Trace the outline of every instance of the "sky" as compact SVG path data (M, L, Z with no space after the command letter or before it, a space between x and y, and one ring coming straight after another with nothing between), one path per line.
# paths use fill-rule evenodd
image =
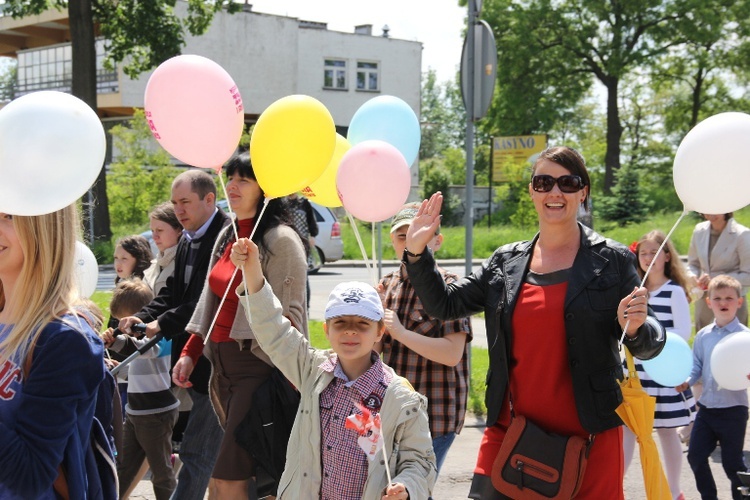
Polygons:
M422 64L422 71L427 71L429 67L435 70L439 81L453 80L459 65L463 41L462 32L468 8L458 6L458 0L333 0L248 0L252 5L253 11L299 18L303 20L327 23L328 30L353 32L355 25L372 24L374 35L381 35L383 25L389 25L391 38L420 41L423 45Z

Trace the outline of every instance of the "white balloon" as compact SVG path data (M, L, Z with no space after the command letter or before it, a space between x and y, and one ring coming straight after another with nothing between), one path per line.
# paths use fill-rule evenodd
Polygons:
M714 378L721 388L732 390L743 390L750 387L750 380L746 377L750 372L750 332L738 332L729 335L716 344L711 355L711 370Z
M0 111L0 212L18 215L41 215L59 210L78 200L95 181L104 163L106 148L106 138L100 119L90 107L78 98L62 92L44 91L25 95L11 102Z
M93 253L86 244L77 240L75 252L75 267L74 265L75 278L79 293L83 297L90 298L96 290L98 279L98 263Z
M732 212L750 204L750 158L747 154L746 147L750 141L750 115L738 112L726 112L709 117L698 124L685 136L678 149L674 160L673 179L676 192L687 210L710 214L722 214Z

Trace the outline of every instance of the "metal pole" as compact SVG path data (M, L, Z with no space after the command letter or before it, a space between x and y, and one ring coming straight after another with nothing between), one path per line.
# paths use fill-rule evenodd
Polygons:
M476 13L473 0L468 0L468 28L467 35L468 39L467 48L468 52L467 99L466 135L465 139L466 159L466 178L465 183L466 191L465 230L466 234L465 241L465 274L469 275L472 271L473 245L473 215L474 209L473 205L474 165L474 107L475 94L474 90L475 80L475 32Z

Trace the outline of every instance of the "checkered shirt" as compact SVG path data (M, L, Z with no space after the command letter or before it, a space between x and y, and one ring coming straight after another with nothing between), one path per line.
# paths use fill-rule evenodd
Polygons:
M333 381L321 392L320 399L322 478L320 496L321 500L361 500L368 473L368 458L357 442L359 435L355 430L345 428L346 418L354 413L362 414L354 403L364 404L365 401L375 401L381 404L387 387L393 377L383 369L383 365L378 355L373 352L372 357L373 364L368 370L354 381L349 381L337 361L335 356L321 364L320 368L335 375ZM379 412L379 407L371 409Z
M410 282L403 263L400 269L383 277L380 282L385 290L384 307L395 311L400 321L406 329L433 338L439 338L450 333L465 332L467 336L462 359L457 366L452 367L431 361L413 351L387 334L383 337L383 362L392 367L396 373L407 379L416 390L427 397L430 428L433 438L452 432L459 433L463 426L466 411L469 373L468 356L469 342L473 339L469 318L447 321L438 320L428 315ZM441 275L446 283L456 282L459 277L440 268Z

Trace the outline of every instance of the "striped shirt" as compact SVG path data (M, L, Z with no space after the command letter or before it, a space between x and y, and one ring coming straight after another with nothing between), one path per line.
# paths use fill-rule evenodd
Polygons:
M368 473L368 459L364 451L358 444L358 432L345 428L346 418L354 413L361 414L355 403L361 404L376 412L380 410L387 386L392 381L392 375L385 371L378 355L373 352L371 358L373 364L365 373L353 381L349 380L334 357L325 361L319 368L335 375L334 380L320 393L321 447L322 475L320 496L321 500L361 500Z
M383 277L380 282L385 290L383 306L397 313L399 320L406 329L431 338L441 338L450 333L467 333L462 360L454 367L434 362L416 353L387 334L383 338L383 361L411 383L416 390L428 398L428 413L431 433L434 438L453 432L460 433L464 423L467 402L469 370L468 365L468 355L469 343L472 339L472 332L469 318L446 321L433 318L427 314L408 278L404 264L398 270ZM444 281L449 284L458 280L458 276L439 268Z
M654 428L673 428L688 425L693 419L697 410L694 396L690 390L680 393L671 387L666 387L653 380L645 370L641 362L636 358L635 365L644 390L651 396L656 397L656 404L654 416ZM666 330L677 334L687 341L690 337L692 330L692 321L686 294L684 289L673 281L669 280L657 289L649 293L648 303L654 311L656 317Z
M171 385L170 369L171 363L171 340L163 339L150 349L141 354L129 364L126 413L134 415L145 415L165 412L179 407L179 402L170 389ZM112 349L126 355L131 354L151 340L145 337L138 339L125 335L118 335L112 345Z

